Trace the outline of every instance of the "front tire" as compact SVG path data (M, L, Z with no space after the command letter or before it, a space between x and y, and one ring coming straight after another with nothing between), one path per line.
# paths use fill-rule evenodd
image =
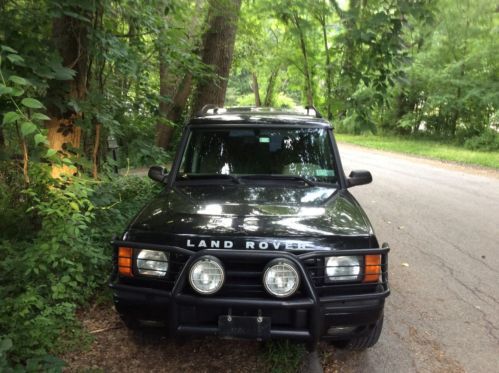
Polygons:
M369 330L364 334L360 336L354 337L348 340L340 341L334 343L335 347L348 350L357 351L361 351L374 346L378 342L383 326L383 322L384 318L383 313L375 324L369 327Z

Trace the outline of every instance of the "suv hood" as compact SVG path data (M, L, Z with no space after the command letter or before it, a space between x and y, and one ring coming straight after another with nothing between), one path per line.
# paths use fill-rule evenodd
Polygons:
M303 239L312 239L345 236L371 236L373 231L365 213L349 191L328 187L252 186L244 185L218 185L182 186L167 188L145 207L134 219L126 232L125 239L136 241L166 243L166 239L173 236L202 237L224 236L233 237L281 237Z

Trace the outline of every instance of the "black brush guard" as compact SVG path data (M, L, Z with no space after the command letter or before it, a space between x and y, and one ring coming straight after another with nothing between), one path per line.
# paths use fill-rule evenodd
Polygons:
M179 312L182 306L193 306L207 309L211 307L226 307L229 311L233 308L249 307L260 310L270 309L306 310L308 321L306 329L271 327L270 338L286 338L306 341L310 348L314 348L323 335L327 324L328 311L335 310L343 315L353 312L369 310L377 300L381 313L385 299L390 293L388 282L388 245L384 244L382 248L325 251L296 254L285 251L234 250L228 249L206 249L195 251L173 246L120 241L112 241L115 250L114 267L109 286L114 290L115 301L126 298L147 300L152 308L159 303L166 305L168 312L167 327L174 334L195 334L218 335L219 331L217 325L194 325L184 324L180 321ZM252 258L257 258L268 261L277 258L286 258L295 264L299 272L301 281L299 294L288 299L281 299L265 297L253 298L214 295L206 296L193 293L188 282L189 270L193 262L205 255L213 255L222 261ZM370 255L381 255L380 278L378 284L360 283L354 285L374 286L375 290L360 294L343 294L318 296L319 288L306 265L307 260L332 256L348 256ZM187 257L186 261L177 274L169 289L155 288L133 283L122 283L119 279L117 267L118 247L127 247L135 249L144 249L159 250ZM337 284L338 288L349 285Z

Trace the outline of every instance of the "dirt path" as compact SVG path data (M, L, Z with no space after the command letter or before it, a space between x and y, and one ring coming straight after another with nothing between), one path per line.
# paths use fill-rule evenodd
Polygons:
M67 365L67 371L74 372L88 371L119 372L261 372L268 370L268 365L262 354L261 347L257 342L225 340L210 338L196 338L186 342L174 341L160 334L148 333L142 336L128 330L122 323L111 305L108 304L94 308L88 313L81 317L85 329L90 332L99 331L93 334L94 339L89 348L62 356Z
M342 362L345 352L338 351L328 344L321 344L317 352L309 356L301 345L292 345L287 354L282 354L281 351L270 352L267 345L253 341L229 340L208 337L185 340L173 340L159 333L138 334L127 329L109 302L98 306L91 307L80 314L79 318L87 332L91 334L93 339L89 346L82 346L81 350L65 354L61 357L66 363L65 372L156 372L160 373L179 372L221 372L228 373L277 372L284 373L298 371L305 373L318 373L323 371L327 373L354 372ZM301 361L299 369L287 369L291 364L288 360L296 358L293 354L294 350L299 354L298 361Z

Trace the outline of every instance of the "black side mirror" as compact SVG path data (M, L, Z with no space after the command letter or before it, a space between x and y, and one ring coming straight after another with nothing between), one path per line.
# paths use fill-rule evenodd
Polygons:
M350 174L347 180L347 185L348 187L352 187L358 185L362 185L367 184L372 182L372 176L370 172L365 170L355 170L350 172Z
M165 182L168 174L166 169L164 167L160 166L151 166L148 172L148 177L152 179L153 180L163 183Z

